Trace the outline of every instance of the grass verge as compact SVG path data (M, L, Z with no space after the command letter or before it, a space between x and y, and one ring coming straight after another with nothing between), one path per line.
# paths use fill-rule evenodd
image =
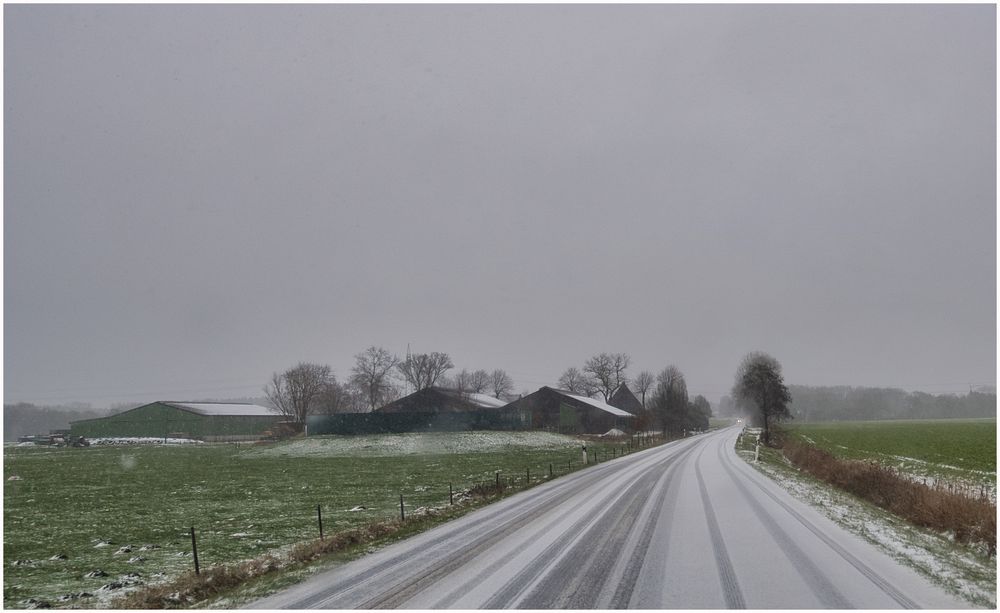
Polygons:
M815 477L874 504L906 519L917 525L952 534L957 542L972 544L983 543L991 555L996 555L996 505L985 496L973 497L949 487L946 483L938 482L932 485L916 482L899 474L895 469L872 462L840 459L817 447L792 439L785 442L783 454L792 464Z
M800 501L810 505L843 528L865 540L900 564L911 568L946 591L968 602L970 606L989 609L996 609L997 579L996 557L988 554L984 549L956 543L948 534L918 526L874 504L824 482L791 464L780 449L760 447L760 462L754 462L753 436L743 436L737 446L737 453L754 468L771 479Z

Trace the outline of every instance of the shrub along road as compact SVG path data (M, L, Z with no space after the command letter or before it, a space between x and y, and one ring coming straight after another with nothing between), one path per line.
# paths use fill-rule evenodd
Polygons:
M363 558L314 576L304 583L254 603L254 608L647 608L957 608L968 607L793 498L738 458L733 448L739 429L734 427L626 456L539 486Z

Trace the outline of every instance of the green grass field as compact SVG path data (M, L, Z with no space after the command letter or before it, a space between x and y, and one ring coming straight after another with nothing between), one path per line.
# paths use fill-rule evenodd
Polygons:
M913 475L939 479L988 484L995 489L996 479L996 419L952 419L948 420L911 420L836 422L787 424L787 428L794 434L840 457L878 461Z
M192 525L197 529L199 558L203 567L251 558L317 536L316 505L322 505L326 533L357 526L377 519L398 516L400 493L410 514L417 508L448 505L449 482L457 492L477 482L494 480L495 470L523 481L529 468L533 480L546 477L551 462L555 477L582 466L579 440L541 432L535 433L471 433L353 437L319 437L265 447L225 445L70 449L11 447L4 448L4 608L24 608L31 597L56 606L94 608L105 605L121 590L99 591L100 587L128 573L138 573L147 582L174 576L193 567L189 530ZM58 600L63 596L83 592L96 595L92 598ZM610 454L610 446L590 444L587 448ZM103 577L84 577L95 569L107 574ZM132 551L117 553L122 547L131 545Z

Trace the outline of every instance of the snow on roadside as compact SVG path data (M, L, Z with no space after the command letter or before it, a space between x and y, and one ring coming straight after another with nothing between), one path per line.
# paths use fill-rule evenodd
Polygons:
M351 436L323 436L309 437L271 446L254 448L241 453L242 457L269 457L278 456L301 457L354 456L387 456L438 453L444 454L501 451L516 449L530 449L563 448L580 444L575 438L554 433L533 431L518 432L500 431L472 431L468 432L434 433L415 433Z
M946 537L914 526L895 516L836 489L804 476L791 466L765 462L753 463L751 454L739 453L749 464L770 478L796 498L811 505L840 525L871 543L897 561L914 569L950 592L966 600L974 606L996 609L996 563L986 555L977 555L966 548L955 544Z

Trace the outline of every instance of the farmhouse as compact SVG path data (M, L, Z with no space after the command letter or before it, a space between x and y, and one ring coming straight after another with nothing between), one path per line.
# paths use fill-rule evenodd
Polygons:
M545 386L537 391L507 405L503 410L517 415L533 429L554 429L560 432L601 434L615 427L624 430L633 428L635 415L599 400L575 394L571 392Z
M370 413L352 414L316 415L308 417L306 423L308 435L329 434L358 434L427 431L510 430L525 429L525 424L520 421L517 415L505 411L506 402L487 395L463 392L449 388L430 387L401 398Z
M417 412L424 413L450 413L481 410L486 409L497 409L506 405L506 402L484 394L468 393L453 389L438 387L429 387L406 396L377 409L378 412L387 413Z
M256 440L265 431L273 427L275 423L285 418L270 408L252 404L224 403L199 403L158 401L108 417L70 422L71 434L90 438L107 437L174 437L193 438L209 441Z

